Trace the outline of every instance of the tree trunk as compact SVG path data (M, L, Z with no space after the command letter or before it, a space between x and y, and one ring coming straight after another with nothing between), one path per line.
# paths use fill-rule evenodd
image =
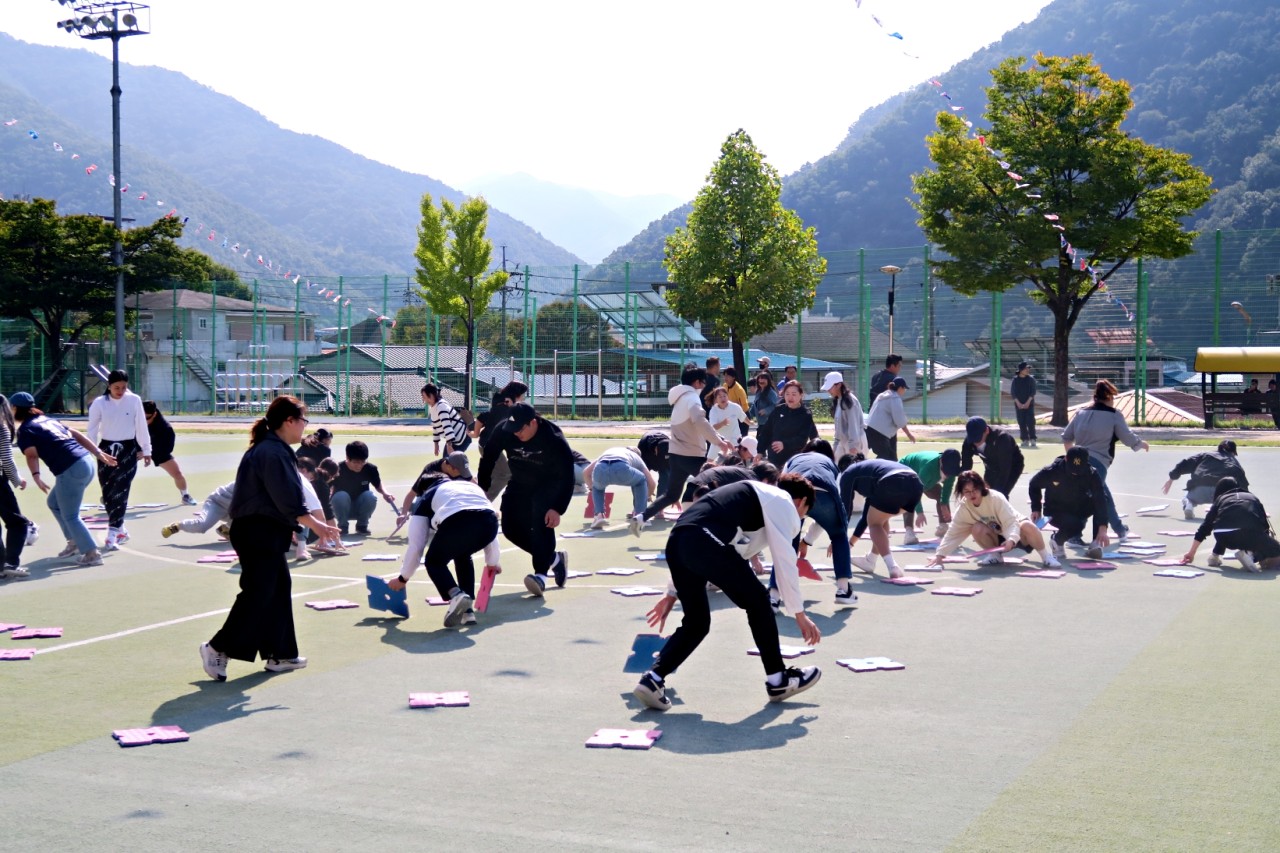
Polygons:
M1060 427L1066 426L1067 420L1069 349L1069 336L1072 324L1068 305L1063 305L1052 301L1049 305L1054 317L1054 388L1051 424Z
M468 312L466 324L467 336L466 340L464 405L469 410L473 409L471 399L473 354L475 337L474 307L472 299L468 298L466 301Z
M739 338L736 330L731 330L730 337L732 350L733 364L738 376L738 381L745 389L749 384L749 376L746 371L744 345L741 339Z

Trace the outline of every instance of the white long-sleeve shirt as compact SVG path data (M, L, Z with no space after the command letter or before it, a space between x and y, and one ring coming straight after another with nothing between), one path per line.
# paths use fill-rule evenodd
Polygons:
M0 474L14 486L19 486L22 481L12 454L12 434L6 425L0 423Z
M416 572L421 562L421 556L443 521L460 512L468 510L485 510L493 513L493 508L482 489L473 482L461 480L447 480L428 490L424 495L425 506L421 503L409 521L409 545L399 575L407 581ZM486 566L500 566L500 546L496 537L482 548Z
M953 513L953 518L945 537L936 549L936 554L942 556L953 553L969 536L974 525L980 522L997 529L1006 540L1019 541L1021 537L1020 526L1027 519L1019 514L1004 495L991 489L976 508L968 499L962 499Z
M120 399L113 399L109 393L96 398L89 408L87 436L94 443L133 440L137 441L145 457L150 457L152 453L150 437L141 398L127 389Z

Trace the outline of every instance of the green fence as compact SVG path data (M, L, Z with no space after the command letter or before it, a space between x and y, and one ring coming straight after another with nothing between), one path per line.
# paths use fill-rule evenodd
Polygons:
M462 318L432 315L409 276L314 278L266 274L238 285L174 285L129 300L129 349L124 360L139 391L173 413L259 412L277 392L288 391L333 414L421 415L420 387L430 376L455 403L486 409L491 393L514 378L529 384L534 405L561 418L663 417L670 411L665 398L683 363L719 351L728 365L729 344L680 319L666 307L667 276L659 263L521 269L476 319L474 369L466 372L466 330ZM907 359L913 419L928 422L978 415L1012 421L1006 386L1018 361L1028 360L1047 390L1053 371L1052 317L1025 288L971 297L956 294L932 273L929 246L827 251L828 269L811 310L801 317L778 318L778 330L747 343L747 381L761 352L771 355L773 372L796 362L811 393L827 369L839 369L867 408L866 384L891 350ZM1192 372L1195 348L1210 345L1280 345L1280 230L1214 232L1200 236L1191 255L1175 261L1129 262L1083 307L1070 339L1072 391L1078 394L1102 377L1139 392L1139 420L1146 419L1142 401L1157 388L1200 392ZM0 387L9 392L60 382L62 410L75 412L102 389L98 365L115 365L110 330L92 329L57 349L24 320L0 320Z

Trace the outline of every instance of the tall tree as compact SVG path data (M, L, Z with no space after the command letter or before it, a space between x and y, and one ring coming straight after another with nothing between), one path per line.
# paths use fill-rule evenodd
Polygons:
M1182 221L1211 198L1210 177L1190 163L1189 156L1142 142L1120 128L1132 107L1129 84L1106 76L1088 55L1052 58L1039 53L1028 66L1024 57L1010 58L993 70L985 119L990 129L972 131L952 113L938 114L938 131L926 140L935 167L913 177L919 221L927 236L950 257L935 264L942 279L962 294L1004 290L1029 282L1034 300L1051 310L1054 320L1054 425L1066 424L1069 336L1085 305L1117 270L1135 257L1176 258L1190 253L1195 233L1184 229Z
M466 407L471 408L474 385L472 368L476 336L476 311L485 309L492 297L506 282L509 276L505 271L491 271L492 243L486 238L488 206L484 198L469 198L458 207L442 197L437 208L430 194L424 194L421 203L421 223L418 230L418 244L415 254L418 264L416 275L422 296L435 314L456 316L464 323L466 330Z
M666 239L664 264L673 283L666 300L681 318L711 323L713 333L730 338L735 366L740 376L747 376L743 346L753 336L766 333L813 304L817 285L826 270L826 261L818 255L814 228L805 228L798 215L780 205L781 181L777 171L767 163L746 132L740 129L727 138L704 186L696 198L686 226L678 229Z

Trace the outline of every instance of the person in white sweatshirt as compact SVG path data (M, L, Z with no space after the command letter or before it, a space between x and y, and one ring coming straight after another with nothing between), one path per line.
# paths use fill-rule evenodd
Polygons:
M108 374L107 393L94 400L89 409L87 437L106 454L115 458L115 466L99 463L98 478L102 492L103 504L108 516L108 530L102 551L115 551L130 538L124 523L132 481L136 475L139 459L148 467L152 460L151 440L141 397L128 390L129 377L126 371L117 368Z
M708 420L701 404L701 392L706 383L706 370L695 366L688 366L683 371L680 384L670 389L668 399L672 407L671 432L669 446L669 474L666 491L640 513L630 516L630 531L637 537L647 522L669 505L678 502L684 489L687 478L697 474L706 460L708 443L715 445L724 453L730 453L733 446L719 435Z
M1000 547L1000 551L980 557L977 565L1001 565L1004 555L1016 547L1026 552L1036 551L1046 568L1060 568L1060 562L1047 550L1043 535L1033 522L1015 511L1005 495L990 489L981 475L974 471L964 471L957 476L955 494L961 499L946 534L927 565L941 565L945 556L954 552L970 535L982 550Z

